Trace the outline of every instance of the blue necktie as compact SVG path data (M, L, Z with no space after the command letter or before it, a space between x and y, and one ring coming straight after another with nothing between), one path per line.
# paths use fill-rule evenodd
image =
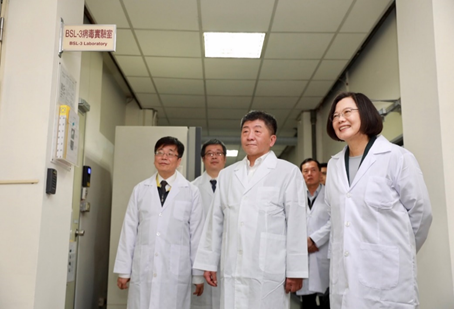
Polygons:
M217 181L213 179L211 180L210 181L212 188L213 192L215 192L216 188Z

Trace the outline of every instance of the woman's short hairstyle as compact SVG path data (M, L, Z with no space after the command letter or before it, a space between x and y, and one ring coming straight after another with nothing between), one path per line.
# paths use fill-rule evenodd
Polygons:
M245 122L250 121L260 120L264 122L270 133L270 135L275 135L277 131L277 122L273 115L266 113L262 111L258 111L252 110L242 118L241 122L241 126L240 129L242 130L243 126Z
M171 136L167 136L161 138L156 142L154 150L156 152L157 150L166 146L176 146L178 154L178 158L180 158L183 156L185 147L184 146L177 138Z
M367 96L361 93L347 92L343 92L338 95L334 100L332 104L329 112L329 116L327 122L327 132L330 137L334 140L339 141L343 141L338 138L333 127L333 115L336 109L337 103L343 99L349 97L353 99L357 106L361 122L360 132L369 136L370 137L380 134L383 128L383 121L381 117L376 108L371 101Z

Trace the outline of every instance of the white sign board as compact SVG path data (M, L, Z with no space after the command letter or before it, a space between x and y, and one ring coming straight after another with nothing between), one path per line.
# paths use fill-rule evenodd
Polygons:
M62 46L62 51L115 51L116 47L116 25L106 25L89 24L85 25L63 25Z

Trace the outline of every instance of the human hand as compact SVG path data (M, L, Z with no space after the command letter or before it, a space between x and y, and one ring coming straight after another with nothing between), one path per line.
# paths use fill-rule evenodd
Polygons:
M117 285L121 290L128 289L128 283L130 280L130 278L120 278L120 276L117 280Z
M194 293L192 294L194 295L201 296L203 294L204 288L204 284L202 283L200 284L194 284L196 287L196 289Z
M216 272L212 271L205 271L204 273L204 277L207 283L212 286L215 287L217 287L217 276Z
M308 253L313 253L319 251L318 247L316 245L309 236L307 239Z
M285 289L286 293L293 292L295 292L301 289L303 285L303 279L301 278L286 278Z

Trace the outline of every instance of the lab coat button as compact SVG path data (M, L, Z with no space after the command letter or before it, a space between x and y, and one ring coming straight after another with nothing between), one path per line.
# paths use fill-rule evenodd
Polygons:
M155 253L155 256L158 256L158 253Z
M347 251L345 251L344 255L346 258L349 254L349 252Z
M157 274L155 273L152 275L155 277L157 277Z
M347 198L350 198L351 197L350 193L348 193L346 194Z
M160 232L157 232L157 236L160 236Z
M240 226L243 226L243 222L240 222Z
M163 216L162 215L162 213L159 213L159 217Z
M242 255L242 250L239 250L238 253L240 255Z
M350 222L347 221L345 224L346 227L349 227L350 226Z

